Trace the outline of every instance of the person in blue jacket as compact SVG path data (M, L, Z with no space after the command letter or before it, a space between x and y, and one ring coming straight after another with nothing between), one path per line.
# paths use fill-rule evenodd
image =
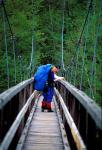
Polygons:
M46 108L48 111L48 112L52 112L51 105L52 100L54 93L54 81L60 80L65 78L61 77L58 77L58 76L54 74L57 73L59 70L60 69L56 66L52 66L49 72L47 81L46 82L43 92L43 98L44 96L42 103L42 110L43 112Z

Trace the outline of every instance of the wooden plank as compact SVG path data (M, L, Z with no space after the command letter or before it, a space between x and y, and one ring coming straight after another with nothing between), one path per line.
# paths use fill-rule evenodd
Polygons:
M60 94L56 88L55 87L55 92L60 102L61 106L63 109L67 122L69 126L74 140L76 144L77 149L80 150L86 150L86 147L83 141L77 128L68 110Z
M58 127L58 128L53 128L50 126L49 128L47 124L45 127L43 127L39 128L39 126L35 126L34 124L34 126L30 126L29 132L30 131L31 131L37 132L35 131L43 132L47 132L47 131L51 132L49 131L54 132L61 130L59 128L59 125L58 124L54 127ZM46 129L46 131L43 130ZM51 131L51 129L52 129L52 130Z
M93 101L95 100L93 100L89 97L83 92L78 89L66 81L57 81L59 82L66 87L67 90L70 91L71 94L80 102L90 115L93 119L99 129L100 128L102 131L102 109Z
M41 107L40 109L38 108L42 105L38 103L38 105L36 111L34 115L31 123L29 129L28 134L24 143L23 150L28 150L32 149L39 150L44 150L42 149L47 150L45 149L54 150L64 150L63 142L62 139L61 132L57 116L55 111L51 113L47 112L41 112Z
M59 137L56 141L56 139L53 140L49 139L51 140L45 139L43 139L39 137L39 139L29 140L29 137L27 140L25 146L28 145L34 145L39 144L43 144L56 145L63 145L62 140L62 138L60 141ZM52 139L53 139L53 138L52 137Z
M50 133L29 133L28 137L29 136L39 136L39 135L44 137L48 136L53 137L59 137L59 139L61 135L60 134L52 133L48 134Z
M35 121L37 122L31 123L32 127L34 125L41 127L45 127L46 126L44 125L49 123L48 121L44 122L43 121L39 123L39 121ZM50 126L53 127L58 124L57 122L55 123L56 122L52 123L54 122L50 122L49 126L50 128Z
M31 95L26 103L22 109L17 116L14 122L5 136L3 141L0 146L0 148L1 150L6 149L4 150L8 149L9 146L18 128L22 119L27 111L28 108L36 93L36 91L34 91L32 95Z
M41 136L36 136L38 135L34 136L27 136L27 141L33 142L37 143L39 140L40 143L44 143L48 142L52 143L58 141L60 144L62 142L62 138L60 138L57 136L53 137L49 136L49 135L44 137L40 135Z
M67 136L65 130L61 116L59 112L59 110L58 105L56 101L55 96L54 97L54 101L55 105L58 118L61 131L62 138L64 146L64 150L68 150L69 149L70 150L70 146L68 142Z
M17 145L16 150L18 150L22 149L25 139L27 135L28 130L32 119L33 117L34 112L37 104L38 99L36 99L34 105L28 118L24 129L22 133L21 137Z
M31 147L28 146L24 147L24 150L62 150L63 149L63 145L58 146L60 145L58 145L54 146L56 145L52 145L46 144L47 145L41 144L37 144L34 146L29 146Z
M0 95L0 111L14 96L16 95L29 84L31 84L33 81L33 79L28 79L30 80L26 80L20 83L15 86L10 88L1 94Z

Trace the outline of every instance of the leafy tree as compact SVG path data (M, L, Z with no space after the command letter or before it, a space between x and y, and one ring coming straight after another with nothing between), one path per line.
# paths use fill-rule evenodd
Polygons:
M15 37L15 43L16 77L17 83L21 81L21 78L25 79L29 78L30 72L33 74L37 66L41 64L50 63L57 64L61 64L61 36L63 11L64 1L52 0L34 0L30 1L26 0L5 0L5 6L11 28L13 33ZM101 50L102 46L102 32L101 19L98 20L98 17L100 9L100 2L96 0L93 0L92 8L91 8L89 16L89 21L86 23L79 46L79 53L77 47L77 46L83 27L86 15L87 15L89 2L86 0L70 0L72 1L65 0L64 17L63 47L64 57L64 61L66 72L66 77L68 77L68 81L75 85L79 88L82 86L82 90L86 92L86 93L100 104L101 102L101 76L102 58L101 60L102 52ZM7 87L7 59L5 47L4 32L3 6L0 6L0 67L0 78L3 80L0 80L0 92L4 91ZM10 82L10 86L13 86L15 83L14 76L15 72L14 63L14 54L12 37L7 19L6 20L6 27L8 55L8 61ZM94 55L94 46L97 26L99 23L99 29L96 47L96 52L94 66L93 77L91 74L93 57ZM30 65L31 60L32 44L33 44L34 51L33 54L33 58L31 66ZM92 84L92 92L90 95L90 84ZM85 57L84 55L85 42L86 42L86 46ZM77 79L75 84L75 73ZM80 82L82 77L82 85ZM82 76L82 70L84 72ZM84 59L84 66L83 64Z

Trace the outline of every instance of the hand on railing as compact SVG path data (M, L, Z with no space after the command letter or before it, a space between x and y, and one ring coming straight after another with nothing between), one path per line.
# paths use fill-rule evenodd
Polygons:
M55 80L55 82L61 80L65 80L65 78L64 77L60 77L55 74L54 76L55 76L54 82Z

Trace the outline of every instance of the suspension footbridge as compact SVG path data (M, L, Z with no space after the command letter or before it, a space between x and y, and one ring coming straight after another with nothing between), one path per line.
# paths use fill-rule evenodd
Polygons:
M64 60L64 39L65 17L66 0L63 1L62 17L61 28L61 65L62 73L65 77L65 81L58 81L55 83L54 94L52 105L53 112L42 112L41 107L41 103L43 98L41 92L35 91L33 89L33 84L34 80L31 76L34 65L33 59L34 53L34 31L33 29L32 42L31 59L28 67L23 65L23 59L21 54L17 59L16 57L16 38L13 33L11 25L5 5L6 1L0 0L0 16L2 16L2 23L3 33L3 37L2 48L5 49L5 54L0 51L0 56L2 56L2 62L5 58L6 66L6 82L7 88L0 95L0 150L49 150L89 150L102 150L102 109L95 102L94 94L96 91L95 87L96 83L94 80L97 74L96 69L96 59L97 55L96 51L98 38L101 27L100 23L100 19L102 14L102 5L100 5L100 8L97 14L96 25L94 37L94 41L92 46L93 52L91 56L91 61L90 70L87 70L86 64L88 63L87 50L88 37L93 4L92 0L89 1L88 9L83 24L79 39L78 40L76 48L76 55L71 58L70 65L66 67ZM13 50L12 56L13 60L10 60L8 48L8 38L11 35L12 46ZM13 81L11 82L9 62L12 61L12 66L14 73ZM84 84L85 74L87 78L87 88L84 90L85 82ZM54 32L53 25L52 17L50 13L50 18L51 22L52 32ZM24 67L27 68L27 76L25 76ZM17 73L19 69L19 84L17 78ZM51 11L51 7L49 3L49 13ZM55 44L53 38L54 49L55 51ZM83 46L83 56L81 50ZM19 59L19 64L16 60ZM0 69L5 69L2 66ZM80 57L82 61L80 64ZM19 66L17 69L17 62ZM7 33L9 28L9 34ZM84 91L88 91L87 94Z

